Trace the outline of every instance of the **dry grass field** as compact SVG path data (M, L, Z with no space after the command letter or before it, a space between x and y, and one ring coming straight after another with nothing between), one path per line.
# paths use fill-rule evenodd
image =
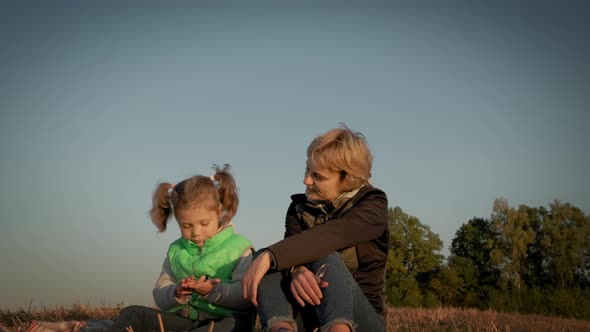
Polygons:
M489 310L481 311L474 309L441 308L429 309L402 308L390 308L388 316L388 331L479 331L494 332L498 331L515 332L525 331L529 332L546 331L590 331L590 321L532 315L513 313L501 313Z
M398 308L390 308L388 316L388 331L481 331L492 332L503 331L507 332L568 331L590 331L590 321L512 313L500 313L492 311L480 311L473 309L439 308L433 309ZM44 320L49 321L95 319L110 319L116 316L122 308L118 307L94 308L81 305L75 305L70 308L62 307L38 310L34 308L23 309L15 311L0 310L0 332L10 331L15 332L24 332L30 320Z

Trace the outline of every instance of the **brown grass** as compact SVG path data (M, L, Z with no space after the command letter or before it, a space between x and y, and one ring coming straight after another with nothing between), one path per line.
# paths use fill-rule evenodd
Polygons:
M401 308L390 308L388 314L387 331L410 331L414 332L447 331L517 332L558 331L590 331L590 321L533 315L527 315L515 313L499 313L491 310L483 311L472 309L441 308L431 309ZM107 307L94 308L81 305L73 305L70 309L59 307L37 311L34 307L27 310L21 309L13 312L0 309L0 332L21 332L25 330L31 320L57 321L64 320L112 319L118 315L121 310L121 305L113 308Z
M474 331L491 332L504 331L508 332L567 331L590 331L590 321L551 317L535 315L512 313L499 313L491 310L481 311L474 309L440 308L430 309L408 308L390 308L388 314L387 331Z
M76 320L96 319L105 320L114 319L120 312L123 306L111 307L101 307L97 308L89 307L84 305L76 304L70 308L56 307L52 309L44 308L39 311L29 306L28 310L20 309L16 311L0 310L0 332L11 331L20 332L26 330L32 320L51 321Z

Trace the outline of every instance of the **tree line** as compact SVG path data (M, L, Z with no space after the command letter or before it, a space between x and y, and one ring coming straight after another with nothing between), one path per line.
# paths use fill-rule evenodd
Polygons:
M449 256L445 258L440 252L443 246L438 234L434 233L417 218L406 213L399 207L389 208L390 244L386 281L387 298L390 305L401 307L424 307L447 306L522 312L590 319L590 217L577 207L557 200L545 207L530 207L522 204L518 208L510 207L506 200L501 198L494 201L491 217L485 218L475 217L463 224L456 232L451 244Z

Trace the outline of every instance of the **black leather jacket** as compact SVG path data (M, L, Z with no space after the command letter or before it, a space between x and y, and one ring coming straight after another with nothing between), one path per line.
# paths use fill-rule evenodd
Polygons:
M310 205L304 194L297 194L292 196L292 202L287 212L286 223L285 239L268 247L274 257L277 269L282 270L295 266L309 263L336 251L342 251L353 246L358 264L357 268L347 265L356 281L378 313L382 315L386 315L385 278L387 258L389 247L389 230L387 218L388 203L386 195L383 191L366 184L345 204L335 208L328 206L324 210L305 207L308 213L317 214L321 221L312 226L301 217L301 205Z

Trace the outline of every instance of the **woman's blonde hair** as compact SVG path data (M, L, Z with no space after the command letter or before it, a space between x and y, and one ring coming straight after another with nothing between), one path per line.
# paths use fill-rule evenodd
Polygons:
M172 214L184 209L198 207L203 207L213 210L217 210L221 209L222 214L219 220L219 227L222 227L231 221L237 211L239 202L235 181L233 177L229 172L230 166L227 164L222 168L214 164L215 173L212 177L199 175L184 180L174 185L170 183L162 183L158 184L153 194L152 202L153 204L150 214L152 221L161 233L166 230L167 224Z
M368 182L371 176L371 171L373 158L367 142L363 134L359 132L354 132L343 123L339 128L332 129L314 139L310 144L307 150L308 163L315 168L325 168L336 172L340 172L344 191L353 190Z

